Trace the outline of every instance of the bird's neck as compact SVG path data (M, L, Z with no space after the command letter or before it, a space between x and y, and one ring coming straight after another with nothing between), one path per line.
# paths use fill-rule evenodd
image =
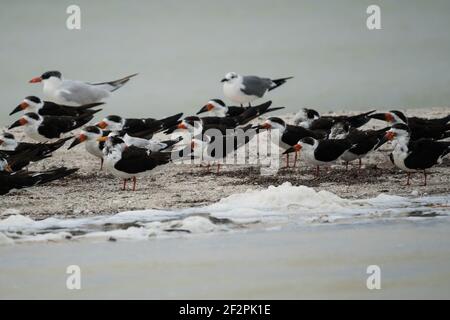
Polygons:
M43 81L43 90L45 97L51 98L52 96L53 91L57 89L61 84L62 80L58 78L54 77L52 77Z

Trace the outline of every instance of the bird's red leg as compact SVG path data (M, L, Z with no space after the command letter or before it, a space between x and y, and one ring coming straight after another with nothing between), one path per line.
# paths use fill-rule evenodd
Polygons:
M137 181L136 177L133 177L133 191L137 190L136 189L136 179Z
M220 163L218 163L217 166L217 174L219 174L220 170Z
M105 159L101 158L101 164L100 171L104 170L103 169L103 166L104 160Z
M289 167L289 153L287 153L286 156L286 167Z
M362 162L361 158L357 159L359 160L359 170L361 170Z
M319 177L320 173L320 168L317 164L316 171L316 176Z
M298 157L298 151L296 151L295 154L293 167L297 166L296 165L296 164Z
M126 189L126 184L127 180L125 179L123 179L123 186L122 190L125 191Z
M407 181L406 185L409 186L410 184L410 174L408 171L407 176Z
M427 175L425 170L423 171L424 177L424 186L427 186Z

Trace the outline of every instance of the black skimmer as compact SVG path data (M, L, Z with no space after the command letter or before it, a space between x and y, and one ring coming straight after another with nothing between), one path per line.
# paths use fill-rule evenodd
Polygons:
M320 168L321 165L325 165L333 163L339 159L345 152L352 148L352 143L347 139L330 139L318 140L311 137L307 137L302 139L296 144L289 148L283 153L300 152L301 149L307 163L311 164L316 166L316 175L319 176Z
M131 118L127 119L116 115L111 115L104 118L101 122L97 123L97 126L104 130L112 131L116 131L120 132L127 133L131 136L134 136L142 138L151 138L153 134L174 126L178 124L181 117L184 113L178 113L178 114L165 118L161 119L147 118L137 119Z
M295 115L294 120L294 124L300 126L313 130L319 130L330 131L333 126L337 123L341 122L345 122L349 124L352 128L358 128L370 121L369 115L376 111L373 110L363 113L351 116L344 115L338 116L321 116L317 111L313 109L303 108Z
M362 162L362 158L382 145L379 143L383 140L385 133L391 128L388 127L377 130L359 130L355 128L351 128L350 125L344 122L338 122L332 127L329 139L347 139L354 145L341 156L341 160L345 161L347 171L349 162L359 159L359 169L361 169Z
M406 185L410 185L410 176L412 172L422 171L424 176L424 185L427 185L427 175L426 170L437 164L440 164L445 156L450 153L450 142L446 141L436 141L431 139L423 138L416 140L412 140L410 129L406 124L400 123L393 125L391 129L385 133L384 141L391 140L395 141L394 149L391 155L391 158L395 166L408 173L407 174L407 181Z
M68 169L64 167L56 169L41 172L37 172L23 171L13 172L9 166L7 161L3 159L0 159L0 195L4 195L8 193L13 190L31 187L49 182L60 179L72 174L78 170L78 168Z
M248 104L255 100L264 96L268 92L280 86L293 77L282 78L273 80L269 78L263 78L256 76L242 76L234 72L228 72L221 81L223 84L223 90L225 97L232 101L241 105Z
M220 117L225 117L232 118L237 117L243 115L243 119L246 119L246 122L248 122L259 116L266 113L284 109L284 107L270 108L265 108L266 103L271 103L271 101L265 103L257 106L249 107L227 106L222 100L218 99L212 99L196 113L198 115L202 113L209 112L213 113ZM255 117L253 118L250 117L250 113L247 111L251 109L254 110ZM244 113L247 112L247 114Z
M103 150L105 146L105 143L109 136L117 136L123 139L127 146L133 146L154 152L166 150L183 139L180 137L173 140L167 140L161 141L153 139L146 139L129 136L128 133L104 131L96 126L89 126L84 128L83 128L79 135L75 137L68 149L70 149L81 143L85 142L85 148L87 152L101 160L101 164L100 171L103 167L103 156L104 158Z
M405 124L409 127L410 131L410 138L413 140L417 140L423 138L429 138L437 140L444 139L450 136L450 115L446 117L435 119L428 119L413 117L407 117L400 111L396 110L392 110L384 113L378 113L370 115L370 118L386 121L392 124L401 123Z
M240 148L245 145L257 134L256 130L253 130L251 125L248 125L240 131L237 131L231 134L214 136L206 136L202 139L195 138L191 140L191 145L192 157L199 159L208 163L207 167L209 172L210 162L217 162L217 175L220 171L220 167L221 161Z
M14 171L18 171L29 165L32 162L36 162L46 158L51 157L51 154L47 154L42 152L41 148L35 148L33 149L25 150L21 152L9 153L6 151L0 151L0 157L8 161L10 168Z
M81 130L80 134L76 136L71 144L67 149L70 149L81 143L85 142L85 150L90 154L100 159L101 163L100 170L104 169L103 168L103 150L107 136L110 132L105 132L97 126L87 126Z
M163 132L166 134L170 134L177 130L185 130L190 133L195 135L196 137L199 135L205 135L205 133L210 132L209 130L219 131L223 134L226 135L228 130L234 130L239 124L239 120L235 117L231 118L215 117L207 117L190 116L186 117L176 125Z
M21 111L32 112L36 113L42 116L70 116L75 117L83 115L86 113L89 113L90 109L105 104L103 103L94 103L80 106L76 107L57 104L49 101L44 101L39 98L35 96L28 96L9 114L11 115Z
M55 151L64 145L66 141L71 138L64 138L56 141L52 143L36 143L18 142L15 138L13 134L6 132L0 135L0 152L5 155L10 156L21 154L25 152L32 151L36 151L36 156L29 159L31 162L35 162L50 156Z
M276 117L270 117L262 124L255 127L258 129L279 130L280 134L280 140L279 144L280 148L286 150L290 148L303 138L308 137L312 137L316 139L323 139L327 137L322 131L318 131L312 130L299 126L289 125L285 123L285 121L280 118ZM286 154L286 164L289 168L289 156L290 155ZM295 166L297 159L298 154L295 152L294 166Z
M168 129L164 133L169 134L173 132L177 129L185 129L192 133L194 132L194 127L199 129L195 131L203 134L210 129L217 129L223 134L227 134L227 130L234 129L239 125L243 125L265 113L283 108L285 107L268 109L273 102L269 101L257 106L244 108L236 107L245 110L237 116L230 117L214 116L201 117L193 116L185 117L178 125Z
M132 179L133 181L133 191L136 191L136 179L138 176L145 175L155 171L154 169L158 167L160 168L171 161L171 152L152 152L146 149L139 148L132 146L127 146L123 140L118 136L109 136L105 149L104 147L104 159L107 170L117 177L123 179L123 190L125 190L127 180Z
M48 71L41 75L30 80L29 83L43 83L43 91L46 98L51 101L63 105L78 106L100 102L109 96L111 92L115 91L121 87L137 74L133 74L118 80L100 83L90 83L74 80L63 79L61 72L57 71Z
M97 112L92 110L92 113L87 114L77 117L68 117L64 116L60 117L56 116L41 116L35 113L26 113L18 120L12 124L9 128L10 129L21 126L24 126L24 131L26 135L35 140L41 142L46 142L51 139L60 138L64 134L72 131L84 125L93 119L93 113Z

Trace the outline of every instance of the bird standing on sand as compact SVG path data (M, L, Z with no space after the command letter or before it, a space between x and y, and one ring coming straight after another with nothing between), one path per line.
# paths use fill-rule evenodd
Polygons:
M217 166L217 174L219 174L220 170L221 161L227 157L228 157L238 149L247 144L257 134L256 130L252 129L252 125L247 125L240 130L226 135L220 134L210 136L206 135L201 139L195 138L191 140L191 145L192 157L207 162L207 169L209 172L210 162L216 162Z
M248 104L259 98L261 98L268 92L280 86L293 77L282 78L273 80L269 78L263 78L256 76L242 76L234 72L228 72L221 81L223 84L223 90L225 97L232 101L241 105Z
M123 179L123 190L125 190L127 180L132 179L133 181L133 191L136 191L136 178L139 176L148 174L151 172L155 173L155 168L159 167L159 169L170 162L171 158L171 152L152 152L148 150L131 146L127 146L121 138L117 136L110 136L103 151L104 152L105 166L107 170L117 177Z
M49 101L43 101L39 98L35 96L28 96L8 115L11 115L21 111L32 112L36 113L42 116L72 116L74 117L83 115L85 113L89 113L90 109L105 104L103 103L94 103L80 106L76 107L57 104Z
M31 83L43 83L43 91L45 98L55 103L70 106L77 106L101 102L105 98L109 97L110 93L113 92L121 87L137 74L133 74L117 80L100 83L89 83L77 80L73 80L63 79L61 71L47 71L40 76L34 78L29 81Z
M388 140L395 140L396 142L391 158L395 165L407 173L407 181L406 185L410 185L410 176L412 172L423 171L424 179L424 186L427 186L427 176L426 169L430 168L436 164L440 164L445 156L450 153L450 142L446 141L438 141L423 138L415 141L411 139L411 133L409 128L406 124L398 123L399 124L394 124L390 130L386 132L384 139L381 143Z
M25 127L24 131L27 136L39 142L46 142L51 139L60 138L65 133L67 133L80 127L92 120L94 111L93 112L77 117L69 117L47 116L41 116L35 113L26 113L18 120L12 124L9 128L10 129L21 126Z
M316 166L316 175L318 178L320 171L320 165L325 165L333 163L337 160L347 151L352 148L351 142L347 139L333 139L317 140L311 137L307 137L302 139L296 144L284 152L285 153L298 152L302 151L307 162L311 164Z
M289 125L285 123L285 121L280 118L276 117L269 117L263 124L256 126L256 129L279 130L280 136L279 147L285 150L289 149L296 144L297 144L300 139L307 137L312 137L316 139L322 139L326 137L323 132L311 130L300 126ZM290 154L286 153L286 166L289 167L289 155ZM293 166L295 167L297 161L298 153L296 152Z
M85 142L85 148L88 153L100 159L101 163L100 170L102 170L104 161L103 158L104 154L103 153L103 148L104 148L107 135L107 132L105 132L97 126L88 126L83 128L79 135L75 137L75 138L71 144L67 149L71 149L77 145L81 143Z
M360 130L355 128L351 128L349 124L345 122L337 122L331 129L329 137L331 139L348 139L353 144L352 148L346 151L340 158L342 160L346 162L346 170L348 170L348 164L352 161L358 159L359 163L359 169L361 169L362 163L362 159L377 148L381 146L381 142L385 134L391 127L387 127L377 130Z

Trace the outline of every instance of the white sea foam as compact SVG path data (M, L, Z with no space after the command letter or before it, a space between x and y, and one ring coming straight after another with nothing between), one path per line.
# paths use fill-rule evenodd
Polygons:
M220 232L234 230L244 230L250 227L259 227L267 229L279 228L291 224L299 225L329 223L350 223L364 221L378 221L382 219L402 219L411 217L450 216L450 196L442 196L411 198L382 194L374 198L357 200L348 200L326 191L319 191L303 186L292 186L289 182L276 187L272 186L262 190L250 190L244 193L234 194L208 206L175 210L145 210L124 212L109 216L99 216L70 219L49 218L42 220L36 220L17 214L5 218L0 221L0 244L8 244L16 242L43 241L62 241L70 239L135 239L139 240L157 237L169 237Z

